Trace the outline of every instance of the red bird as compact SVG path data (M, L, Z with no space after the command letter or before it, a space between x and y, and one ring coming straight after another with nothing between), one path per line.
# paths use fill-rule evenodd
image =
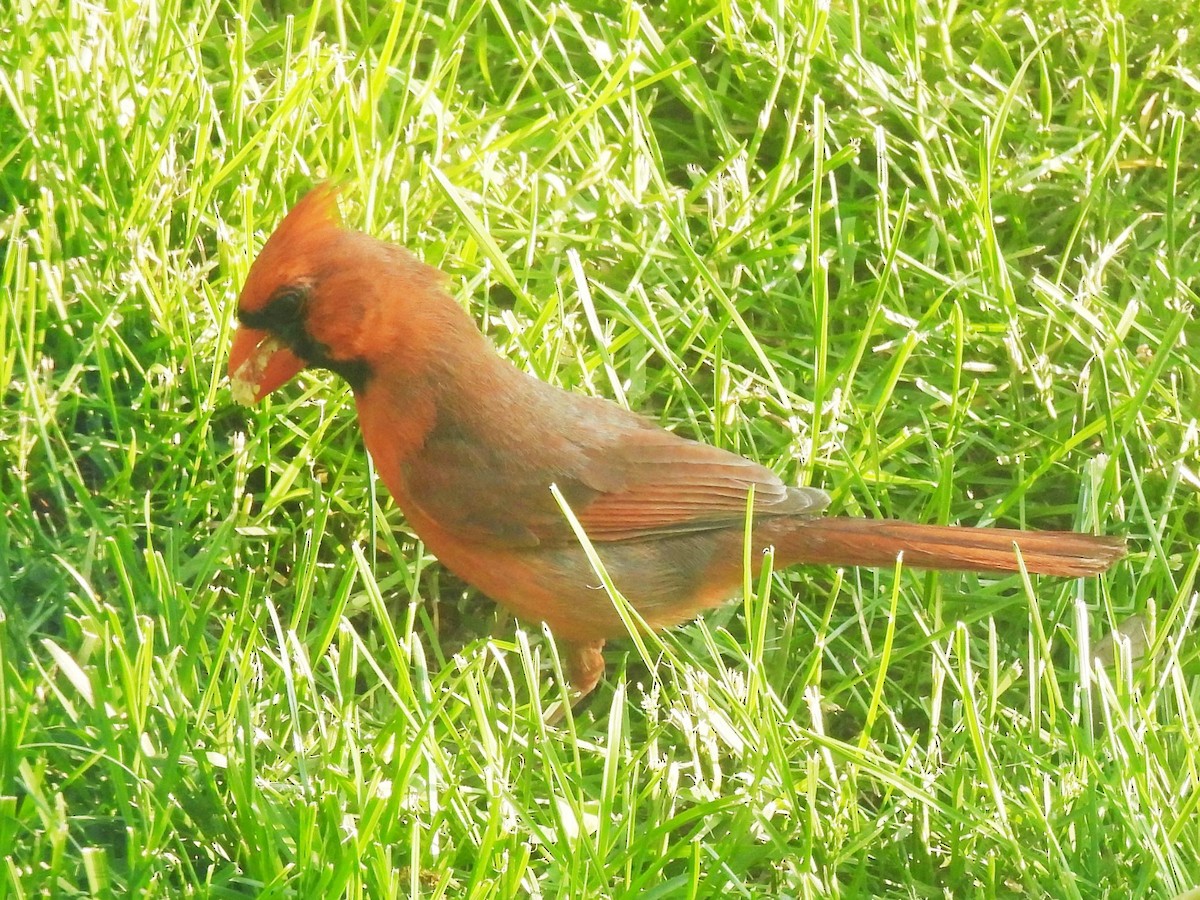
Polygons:
M569 393L533 378L497 355L466 312L444 291L442 275L399 247L338 225L335 190L323 185L310 192L286 216L254 262L241 293L229 366L235 398L251 404L309 367L326 368L346 378L353 390L363 437L381 476L418 537L449 569L526 620L545 622L567 649L570 677L580 696L592 690L603 672L603 642L627 632L549 488L556 484L583 526L617 587L652 627L665 628L692 618L735 593L742 583L744 523L749 490L754 488L754 558L773 545L777 567L803 563L892 566L900 553L910 567L1010 572L1018 568L1017 546L1029 572L1076 577L1102 572L1125 554L1123 540L1075 533L953 527L819 515L830 500L820 489L786 486L772 471L735 454L675 435L606 400Z

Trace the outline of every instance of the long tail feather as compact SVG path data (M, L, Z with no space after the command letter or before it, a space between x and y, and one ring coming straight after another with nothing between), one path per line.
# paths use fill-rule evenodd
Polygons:
M803 562L840 565L891 566L902 552L905 565L920 568L980 571L1015 571L1019 569L1017 548L1029 572L1061 576L1087 576L1104 571L1126 554L1124 539L1071 532L1042 532L1007 529L925 525L886 520L831 517L796 521L794 530L777 542L777 560L784 565Z

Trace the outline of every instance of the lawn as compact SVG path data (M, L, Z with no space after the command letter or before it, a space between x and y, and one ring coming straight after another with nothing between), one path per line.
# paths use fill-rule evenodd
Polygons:
M1195 640L1200 522L1200 61L1195 4L957 3L425 2L81 4L13 0L0 6L0 456L0 897L1170 897L1200 885L1200 661ZM363 451L348 387L327 372L309 372L249 410L234 404L224 370L238 291L258 248L289 207L321 180L340 183L347 224L406 246L447 274L447 288L515 364L566 389L611 398L674 430L753 457L791 482L825 487L838 514L1091 531L1128 537L1129 558L1092 580L801 567L762 578L740 599L659 638L613 642L600 689L557 724L545 717L565 691L554 643L445 572L409 530Z

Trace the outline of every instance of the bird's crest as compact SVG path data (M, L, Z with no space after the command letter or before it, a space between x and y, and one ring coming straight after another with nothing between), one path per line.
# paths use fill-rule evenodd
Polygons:
M326 248L342 231L337 205L338 187L325 183L313 188L290 210L267 240L250 270L240 296L239 309L243 312L261 310L282 285L303 283L312 277L314 267Z
M340 229L341 223L337 202L340 189L336 185L326 182L311 189L286 215L269 238L264 251L272 244L293 245L306 242L320 232Z

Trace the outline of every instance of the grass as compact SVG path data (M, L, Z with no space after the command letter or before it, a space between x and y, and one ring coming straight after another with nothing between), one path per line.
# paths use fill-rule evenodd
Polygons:
M14 0L0 8L0 230L6 242L0 296L0 491L0 892L10 896L1167 897L1200 883L1196 534L1200 533L1200 353L1196 345L1200 156L1189 6L1080 4L738 4L327 3L51 4ZM234 407L223 373L236 293L260 242L308 186L327 177L344 183L348 220L435 263L504 355L545 380L615 400L832 493L837 512L1127 534L1132 554L1104 579L1079 581L803 568L763 579L743 599L645 645L617 642L597 696L552 729L540 715L563 691L553 642L497 612L429 558L371 474L345 386L309 373L253 411ZM1151 632L1144 659L1089 664L1103 635L1132 621Z

